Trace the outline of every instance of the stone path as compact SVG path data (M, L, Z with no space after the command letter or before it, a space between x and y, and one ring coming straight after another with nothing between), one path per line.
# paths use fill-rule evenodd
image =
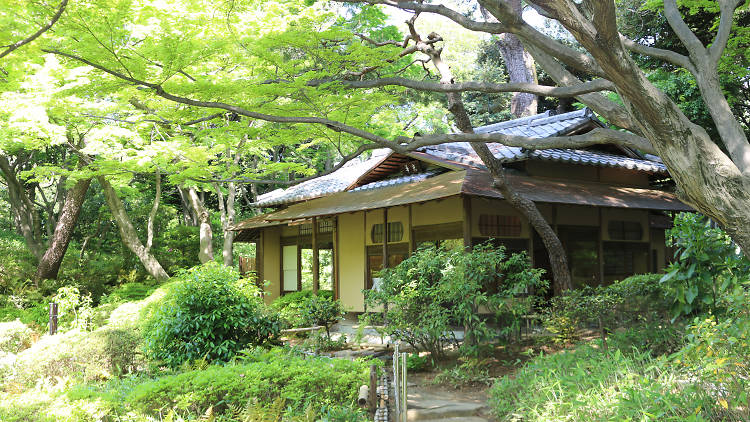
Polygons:
M488 422L489 420L486 416L488 412L488 408L486 404L486 397L482 396L475 399L470 398L460 393L434 389L433 387L426 388L410 383L408 394L408 406L407 415L408 421L435 422L441 421L446 422Z

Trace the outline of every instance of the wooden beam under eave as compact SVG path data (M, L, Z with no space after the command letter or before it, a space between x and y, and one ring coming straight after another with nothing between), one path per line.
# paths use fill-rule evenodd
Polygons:
M313 254L312 261L312 265L313 287L312 285L313 294L318 294L319 288L319 260L318 237L318 222L317 217L312 217L312 248Z

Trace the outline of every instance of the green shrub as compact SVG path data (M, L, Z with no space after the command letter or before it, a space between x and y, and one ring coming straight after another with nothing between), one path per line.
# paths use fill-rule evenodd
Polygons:
M280 321L276 315L268 311L262 301L260 289L250 280L240 279L237 270L213 262L182 272L179 276L179 280L169 292L146 324L144 331L146 349L150 357L163 362L172 367L176 367L185 362L204 358L209 361L227 361L238 351L251 345L260 345L275 341L280 332Z
M711 391L702 387L699 381L690 381L689 376L664 358L654 359L649 352L634 350L623 354L619 349L606 354L588 345L583 345L573 350L539 356L528 362L512 376L506 376L498 380L490 391L490 406L499 420L547 421L556 420L580 421L639 420L677 421L692 420L742 420L733 418L725 418L726 412Z
M411 353L407 355L406 367L408 372L423 372L429 369L431 365L431 359L427 356L421 356L415 353Z
M609 337L610 346L625 353L632 350L647 351L654 357L662 356L671 354L679 350L685 343L684 333L680 326L666 322L647 322L614 332Z
M52 336L47 335L19 354L16 363L14 381L24 385L34 385L38 380L72 377L81 377L87 379L104 379L132 371L138 364L138 351L140 347L140 338L130 330L103 328L88 333L75 330Z
M16 354L30 346L32 337L33 331L19 320L11 322L6 322L0 323L0 352L3 352Z
M385 310L386 332L392 338L407 342L417 350L430 352L434 357L441 357L445 345L456 340L452 336L452 325L465 328L465 338L461 347L462 354L477 355L487 343L517 328L522 315L529 312L537 298L527 294L533 291L542 292L546 287L546 282L541 279L542 270L532 269L526 254L507 255L504 248L485 244L475 246L470 253L460 249L436 248L432 246L419 248L415 253L394 268L383 270L380 288L365 291L365 302L368 307L378 307ZM481 308L487 308L498 316L501 323L509 324L505 330L495 331L479 313Z
M283 323L286 328L296 328L306 326L307 322L304 316L304 309L308 300L314 296L311 290L303 290L301 291L289 293L279 297L272 302L270 307L277 312L281 318ZM332 299L332 292L328 291L319 291L318 294L322 297Z
M302 317L306 326L321 326L325 327L327 337L330 339L330 328L339 321L343 317L345 313L340 301L329 298L314 295L306 300L302 309Z
M703 311L711 311L715 314L726 306L723 298L741 289L741 283L750 279L750 262L731 240L725 232L719 228L712 228L709 220L700 214L690 213L680 213L675 217L674 227L667 232L667 245L675 247L674 261L667 269L667 274L661 279L669 296L673 300L672 313L673 320L680 316Z
M491 385L494 379L490 376L487 368L489 364L489 359L467 358L460 358L461 363L451 368L445 370L440 373L434 378L433 382L437 384L443 384L451 386L455 388L459 388L463 386Z
M153 381L140 384L124 399L134 409L155 414L161 409L183 409L202 414L211 405L218 412L224 412L230 407L243 407L252 399L264 406L269 406L278 398L282 397L291 413L303 412L309 407L316 410L329 406L342 406L354 408L358 387L368 382L370 361L351 361L340 359L312 358L291 354L283 349L276 349L269 352L257 351L245 354L244 361L224 366L210 366L202 370L188 371L180 374L165 376Z

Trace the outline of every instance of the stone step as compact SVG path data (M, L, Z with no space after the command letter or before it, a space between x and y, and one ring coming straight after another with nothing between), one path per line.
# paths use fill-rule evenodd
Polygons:
M474 417L486 409L486 405L478 403L453 401L433 400L421 400L417 402L409 401L407 411L407 421L414 421L443 420L449 420L452 418L457 418L461 420L465 420L470 417Z
M420 420L420 422L489 422L488 419L476 416L470 416L468 417L455 417L440 419L436 419Z

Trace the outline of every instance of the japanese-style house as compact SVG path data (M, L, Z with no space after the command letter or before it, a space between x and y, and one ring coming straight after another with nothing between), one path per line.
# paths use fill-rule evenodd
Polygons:
M256 268L259 278L267 282L267 301L302 288L302 271L312 272L314 286L318 283L321 250L331 257L326 268L332 279L332 292L353 312L364 312L363 289L372 288L373 276L384 264L395 266L423 242L446 242L468 246L491 239L511 251L527 251L534 266L546 268L549 264L545 248L530 224L491 187L491 176L468 144L452 143L422 148L405 156L386 149L374 151L370 159L348 163L333 173L259 196L257 206L276 210L235 224L236 242L256 242ZM530 150L490 143L491 151L505 163L511 187L533 201L558 234L567 252L575 286L607 283L633 274L660 270L666 265L665 230L670 225L669 213L692 209L679 201L669 190L673 185L660 158L612 145L593 146L584 150L562 149ZM550 112L478 128L475 132L512 134L530 137L564 136L584 133L603 125L589 109L555 115ZM303 268L302 254L312 252L311 268Z

